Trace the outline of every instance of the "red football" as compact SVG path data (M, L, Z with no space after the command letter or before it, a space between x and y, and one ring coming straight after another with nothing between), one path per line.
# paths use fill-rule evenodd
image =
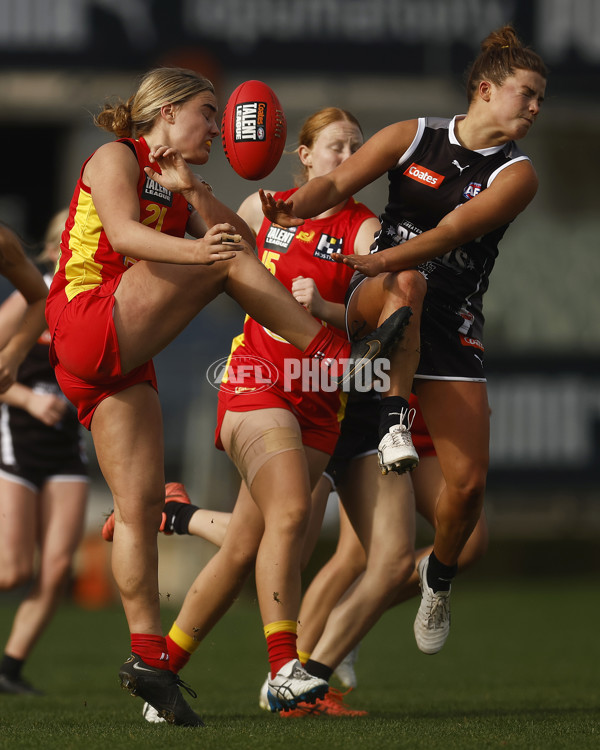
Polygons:
M249 180L259 180L270 174L276 167L284 150L287 132L287 126L285 116L279 101L273 90L266 83L256 80L251 80L238 85L229 98L223 114L221 130L223 147L227 158L233 169L242 177Z

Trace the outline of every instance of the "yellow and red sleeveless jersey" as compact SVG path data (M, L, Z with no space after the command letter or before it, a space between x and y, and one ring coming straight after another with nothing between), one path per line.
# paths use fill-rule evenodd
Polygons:
M121 274L139 259L115 252L109 242L93 201L89 187L84 184L82 176L90 155L83 166L71 202L68 218L61 239L61 254L48 297L46 308L46 315L52 332L61 311L68 302L80 293L97 287L106 281ZM145 174L144 167L149 166L156 170L156 165L149 162L149 148L143 137L138 140L130 138L118 139L135 151L140 171L137 188L140 207L140 222L161 232L174 236L183 237L192 208L183 197L164 188Z
M351 197L337 214L322 218L306 220L301 226L285 229L264 220L257 235L258 256L263 263L287 289L291 290L293 279L299 276L313 278L322 297L334 303L344 303L345 296L353 271L350 267L332 260L331 253L353 254L356 235L364 221L375 216L368 208ZM244 325L243 333L233 340L229 364L221 389L225 388L228 392L249 393L263 389L262 383L252 383L252 369L245 373L238 389L225 386L229 372L236 372L236 358L243 362L252 361L253 356L272 365L278 376L275 388L285 392L285 397L294 407L317 414L336 414L341 410L340 392L308 391L303 391L301 378L291 384L284 379L291 360L300 358L299 351L292 345L247 316ZM296 190L274 193L276 199L287 200ZM346 337L345 331L333 329L340 336Z
M375 215L363 204L351 197L341 210L334 215L316 219L308 219L300 226L287 229L273 225L265 218L257 235L258 256L261 261L287 289L291 290L293 279L300 276L314 279L323 299L337 303L343 303L353 271L350 267L334 261L330 256L334 253L353 254L356 235L363 222ZM244 326L243 343L256 354L264 356L276 364L279 357L286 355L286 347L296 349L279 338L247 316ZM296 189L274 193L276 199L286 200L292 196ZM333 329L345 338L346 332Z

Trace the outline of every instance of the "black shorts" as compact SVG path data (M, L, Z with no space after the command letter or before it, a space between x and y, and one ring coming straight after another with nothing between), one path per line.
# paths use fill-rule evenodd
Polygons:
M35 492L39 491L48 480L63 481L86 480L88 473L88 464L80 428L75 415L74 410L70 409L59 428L48 427L21 410L10 409L3 403L0 425L0 476L28 487Z
M482 314L474 315L453 305L440 302L429 292L425 298L421 321L421 351L419 365L415 375L415 379L458 380L478 382L486 382L484 367L484 351L481 335L483 324ZM358 287L367 277L357 271L352 278L346 294L346 309L352 295Z
M338 486L344 480L348 467L352 460L364 456L376 453L379 442L379 405L381 398L380 394L374 390L363 393L350 394L346 406L345 415L341 425L340 435L333 454L324 472L334 488Z
M480 338L471 335L472 323L466 316L471 317L468 313L459 311L453 307L435 302L427 295L424 302L421 324L420 360L415 379L456 380L486 382L484 367L484 349Z
M89 481L88 476L87 465L81 461L72 461L71 466L64 463L54 469L49 468L41 469L36 469L32 467L23 467L11 465L7 466L0 463L0 477L17 483L27 487L34 492L39 492L47 481Z

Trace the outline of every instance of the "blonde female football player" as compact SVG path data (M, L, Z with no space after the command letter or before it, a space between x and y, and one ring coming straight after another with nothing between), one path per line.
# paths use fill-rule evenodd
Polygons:
M213 139L219 135L216 96L211 82L194 71L164 67L147 72L131 99L106 103L95 122L116 138L97 149L84 163L74 191L62 240L60 261L48 296L46 314L51 334L50 355L62 392L76 405L80 421L91 431L99 465L113 495L115 514L112 566L129 626L131 655L119 670L121 685L149 702L171 723L201 727L203 722L184 700L178 679L168 667L168 653L160 617L156 535L164 502L163 424L152 357L166 347L204 307L223 291L237 301L249 314L298 348L298 356L318 360L318 366L337 369L340 358L363 359L372 348L366 340L353 349L347 340L338 339L305 311L259 261L253 251L254 236L240 217L216 198L211 189L189 167L207 163ZM383 331L393 342L398 330L396 315Z

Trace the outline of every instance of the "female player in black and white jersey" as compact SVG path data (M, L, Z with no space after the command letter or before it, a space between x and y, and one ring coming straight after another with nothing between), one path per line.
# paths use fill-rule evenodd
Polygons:
M75 553L83 535L88 488L87 463L76 413L61 393L48 354L50 338L47 329L30 350L19 368L16 381L0 398L0 590L8 590L33 580L31 587L17 609L0 664L0 693L36 695L40 692L22 677L22 669L32 650L48 625L66 589ZM27 302L22 293L15 291L0 307L0 341L9 337L26 312ZM54 216L47 229L44 249L37 261L54 266L60 251L60 238L68 212L62 211ZM43 277L49 286L53 274L48 273Z
M408 391L412 380L443 471L446 486L436 505L436 532L432 554L419 563L422 598L414 627L418 647L427 654L440 651L450 630L449 593L458 557L481 514L489 456L489 410L483 365L482 300L498 250L498 244L507 227L534 197L539 183L530 161L514 144L528 133L541 109L548 71L539 55L523 46L510 25L489 34L468 75L468 113L447 119L425 117L396 123L377 132L360 150L330 174L309 182L286 203L263 193L263 210L270 220L290 227L349 196L387 172L389 177L389 201L381 218L381 231L370 255L335 258L352 266L357 272L347 298L347 322L351 334L371 328L395 306L395 291L403 286L403 272L417 267L428 284L419 329L411 322L405 335L405 346L393 360L392 388L382 402L380 461L383 471L396 468L396 442L402 448L408 424L397 424L408 415Z

